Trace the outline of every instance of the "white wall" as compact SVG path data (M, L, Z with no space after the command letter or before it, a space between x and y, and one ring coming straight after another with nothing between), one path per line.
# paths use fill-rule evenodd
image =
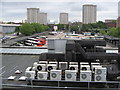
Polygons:
M15 31L15 26L0 26L0 32L6 33L10 33Z

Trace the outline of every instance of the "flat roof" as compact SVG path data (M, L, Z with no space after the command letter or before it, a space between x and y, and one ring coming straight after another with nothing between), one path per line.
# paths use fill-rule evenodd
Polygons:
M0 26L22 26L19 24L0 24Z

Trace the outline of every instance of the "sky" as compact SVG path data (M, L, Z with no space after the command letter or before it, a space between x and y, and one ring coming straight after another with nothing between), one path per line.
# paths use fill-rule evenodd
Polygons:
M119 0L1 0L0 5L0 13L3 13L0 16L1 17L0 20L8 22L8 21L19 22L23 22L21 21L27 19L27 8L39 8L40 10L40 12L44 12L48 14L48 20L53 20L57 22L58 22L59 18L59 14L62 12L65 12L69 14L69 21L73 22L80 21L81 23L82 19L82 5L86 4L90 4L97 5L97 21L104 21L106 19L117 19L118 15L118 4Z

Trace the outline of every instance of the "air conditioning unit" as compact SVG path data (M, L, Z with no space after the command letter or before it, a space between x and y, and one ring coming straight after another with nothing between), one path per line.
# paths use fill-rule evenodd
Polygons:
M78 62L70 62L69 65L78 65Z
M35 62L33 63L33 67L37 67L37 64L39 63Z
M47 80L48 72L44 72L38 71L37 76L38 79L41 80Z
M80 71L80 81L91 81L92 76L92 72L90 70L88 71Z
M95 75L95 81L106 81L106 75L101 75L103 76L99 75Z
M55 64L48 64L47 67L47 71L56 70L57 69L57 65Z
M39 64L48 64L48 61L39 61Z
M35 71L25 71L25 75L27 79L35 79Z
M28 67L27 69L26 67L26 71L31 71L32 67Z
M36 70L39 71L45 71L46 69L46 64L37 64Z
M92 62L91 64L91 68L93 71L93 66L101 66L100 63L94 62Z
M94 71L95 71L96 68L102 68L102 66L98 65L91 65L91 70Z
M106 76L107 72L107 68L103 67L105 68L101 67L103 68L95 68L95 72L94 79L96 81L106 81L106 78L107 74Z
M78 72L78 65L69 65L69 70L77 70Z
M62 70L51 70L50 73L50 80L61 80L62 72Z
M59 69L62 70L66 70L68 66L68 63L66 62L59 62Z
M89 63L87 62L80 62L80 65L89 65Z
M65 70L65 80L68 81L76 81L77 77L77 70Z
M56 64L56 66L58 62L54 61L49 61L49 64Z
M36 71L37 70L36 67L32 67L32 71Z
M91 65L100 65L100 63L94 62L92 62Z
M90 65L80 65L80 70L81 70L85 71L90 70Z

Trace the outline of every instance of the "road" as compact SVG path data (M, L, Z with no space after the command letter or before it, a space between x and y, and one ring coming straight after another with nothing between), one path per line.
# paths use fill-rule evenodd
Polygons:
M52 35L47 35L48 38L61 38L61 39L65 37L65 34L63 33L58 33L60 34Z
M31 36L18 37L14 39L8 40L7 39L5 44L2 45L4 46L8 46L12 45L18 41L20 41L24 40L28 38L34 37L48 33L48 31L44 32L36 34L35 34Z

